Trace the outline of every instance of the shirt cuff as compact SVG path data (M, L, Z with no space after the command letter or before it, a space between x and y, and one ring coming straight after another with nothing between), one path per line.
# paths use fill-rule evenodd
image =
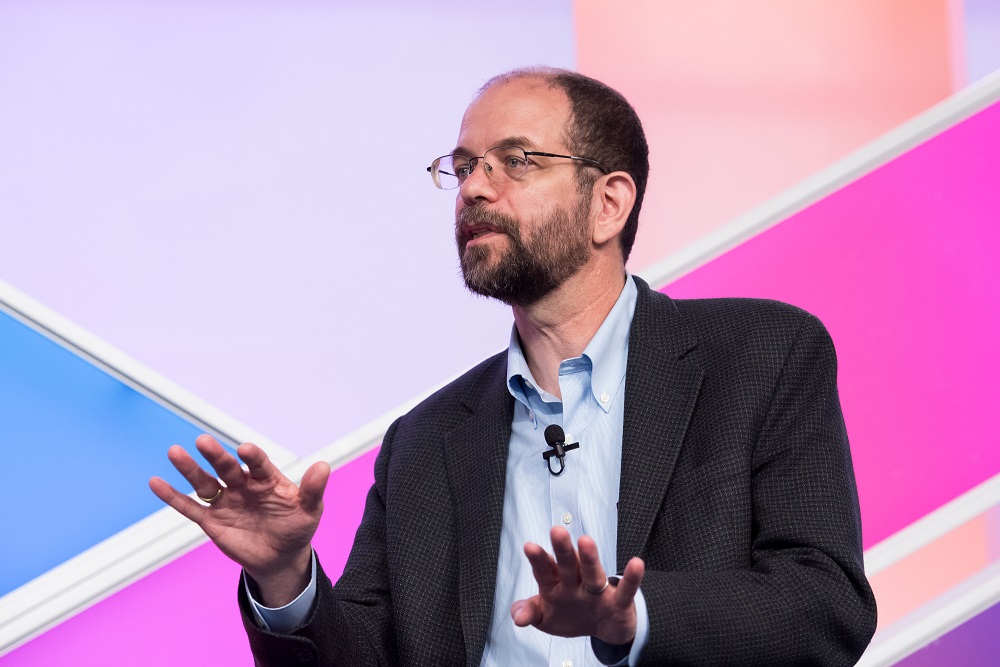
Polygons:
M270 608L263 605L254 598L248 577L244 571L244 585L256 621L263 629L276 633L289 633L305 624L311 612L316 598L317 564L315 552L313 552L311 562L311 578L306 588L292 601L286 605L276 608Z
M649 626L648 611L643 594L640 587L634 598L637 619L636 636L630 644L618 645L609 644L595 637L591 637L591 643L592 649L599 662L610 667L626 667L630 665L638 665L649 638Z

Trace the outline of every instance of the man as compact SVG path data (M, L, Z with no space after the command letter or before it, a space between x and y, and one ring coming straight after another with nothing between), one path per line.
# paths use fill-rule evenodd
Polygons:
M396 421L384 437L363 519L344 575L332 587L310 549L330 468L315 463L296 488L250 443L237 449L247 471L207 435L196 442L222 482L205 472L178 446L168 455L208 507L153 479L150 486L159 497L196 523L246 571L239 598L257 664L389 665L642 664L852 664L874 632L875 603L863 573L859 516L852 467L836 391L836 362L829 336L815 318L784 304L751 300L672 301L625 273L648 172L646 140L634 111L619 94L592 79L557 69L514 71L491 80L465 112L456 148L428 168L437 186L456 187L456 240L468 288L511 304L515 323L509 351L488 359ZM543 460L542 453L564 447L552 425L562 426L568 450Z

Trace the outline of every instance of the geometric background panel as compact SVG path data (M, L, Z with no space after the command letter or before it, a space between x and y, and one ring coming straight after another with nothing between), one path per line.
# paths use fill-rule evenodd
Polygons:
M898 663L902 667L940 667L944 665L987 666L996 664L997 657L1000 653L1000 639L997 635L997 630L1000 626L1000 603L954 629Z
M636 106L649 138L651 161L650 181L630 268L640 271L789 188L950 95L960 86L954 64L951 0L848 0L813 2L793 0L707 0L698 2L642 0L628 3L628 11L609 12L604 0L577 0L576 11L579 70L615 86Z
M963 17L960 33L956 38L956 42L964 41L964 64L967 71L966 80L971 83L985 77L1000 67L1000 4L994 0L953 0Z

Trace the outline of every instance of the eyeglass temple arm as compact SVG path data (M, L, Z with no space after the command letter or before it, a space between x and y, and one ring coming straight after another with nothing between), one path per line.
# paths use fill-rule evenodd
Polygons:
M592 164L600 169L606 174L611 172L601 163L593 159L579 156L565 155L556 154L538 151L524 151L526 156L537 156L563 158L583 161Z

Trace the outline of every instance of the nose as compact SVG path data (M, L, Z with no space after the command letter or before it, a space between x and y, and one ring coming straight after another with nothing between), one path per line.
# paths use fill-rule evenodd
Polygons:
M471 205L483 201L495 201L497 194L496 182L488 175L492 168L484 159L480 159L466 179L462 183L459 188L459 194L466 204Z

